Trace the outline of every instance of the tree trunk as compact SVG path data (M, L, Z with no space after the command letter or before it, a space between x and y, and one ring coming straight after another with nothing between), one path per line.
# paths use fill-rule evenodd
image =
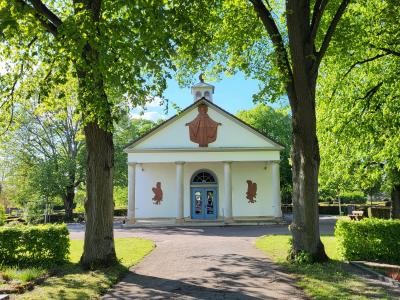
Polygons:
M392 211L392 218L395 219L399 219L400 217L400 185L394 185L391 193Z
M108 100L105 90L103 76L98 70L100 65L99 52L87 42L83 50L82 57L83 65L76 64L79 86L79 104L82 109L83 119L85 123L84 129L87 152L86 186L87 198L85 203L86 223L84 246L84 251L81 257L81 266L91 269L111 265L117 262L114 243L113 230L113 212L114 208L113 193L114 143L113 145L111 104Z
M328 258L325 253L324 247L320 239L319 224L318 199L318 176L320 160L318 142L316 134L316 123L314 106L310 103L307 105L305 100L293 115L292 158L293 190L293 221L290 227L293 237L292 259L301 252L306 252L310 254L313 261L326 261Z
M116 257L113 234L113 212L114 208L113 197L113 188L112 184L113 170L114 148L112 134L99 127L96 123L89 123L84 128L85 135L88 154L87 167L87 199L85 203L86 219L86 227L84 245L84 251L80 261L83 266L92 268L100 266L107 266L116 262Z
M70 221L73 219L73 206L74 202L75 194L74 186L69 186L66 188L66 192L63 198L64 198L65 219L65 220Z
M287 90L292 112L292 165L293 187L293 221L290 227L293 237L292 251L291 255L294 259L299 253L304 252L308 253L313 261L327 261L327 257L322 243L320 239L318 203L318 178L320 159L318 141L316 133L316 118L315 101L316 81L318 73L318 66L315 61L315 55L314 44L310 34L309 5L308 1L291 0L286 2L288 14L287 21L290 53L292 61L292 80L287 85Z

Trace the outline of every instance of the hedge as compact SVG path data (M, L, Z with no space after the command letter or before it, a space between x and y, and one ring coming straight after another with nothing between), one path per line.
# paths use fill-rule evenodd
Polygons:
M0 228L0 265L20 265L18 266L44 265L48 266L63 262L68 259L70 242L69 235L66 225L61 225L49 224L45 225L26 226L22 225L14 226L5 226Z
M340 201L341 199L341 203L358 204L362 204L366 203L366 199L367 200L365 196L362 192L344 192L339 195Z
M338 242L340 252L346 260L360 260L377 261L396 264L400 263L400 220L387 220L372 218L366 218L361 221L353 221L342 219L337 221L335 229L335 236Z
M368 207L368 217L372 218L389 219L390 219L391 215L391 208L389 207Z

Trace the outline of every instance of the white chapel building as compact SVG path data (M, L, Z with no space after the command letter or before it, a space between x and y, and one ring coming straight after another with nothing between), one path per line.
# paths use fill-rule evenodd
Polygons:
M128 224L159 222L182 224L211 222L226 224L238 222L261 223L265 221L277 220L281 218L280 176L279 171L280 151L284 147L213 103L214 86L206 83L200 77L200 82L192 87L193 103L181 112L130 144L125 150L128 155Z

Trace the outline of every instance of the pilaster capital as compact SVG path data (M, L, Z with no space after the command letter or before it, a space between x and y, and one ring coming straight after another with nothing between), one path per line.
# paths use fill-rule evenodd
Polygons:
M134 167L138 164L136 162L128 162L128 166Z
M178 165L183 165L186 163L183 161L175 161L175 164Z

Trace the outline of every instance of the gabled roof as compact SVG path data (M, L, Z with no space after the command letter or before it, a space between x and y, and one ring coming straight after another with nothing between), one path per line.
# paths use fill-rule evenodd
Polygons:
M212 102L203 97L184 109L179 113L170 118L158 125L148 132L140 137L134 140L125 147L125 152L128 152L128 150L133 148L140 143L150 137L154 134L160 131L167 126L196 107L200 104L203 103L215 109L225 116L241 126L244 127L255 134L259 136L268 142L272 144L279 150L283 150L284 146L265 134L261 132L252 126L248 124L232 114L228 112Z

